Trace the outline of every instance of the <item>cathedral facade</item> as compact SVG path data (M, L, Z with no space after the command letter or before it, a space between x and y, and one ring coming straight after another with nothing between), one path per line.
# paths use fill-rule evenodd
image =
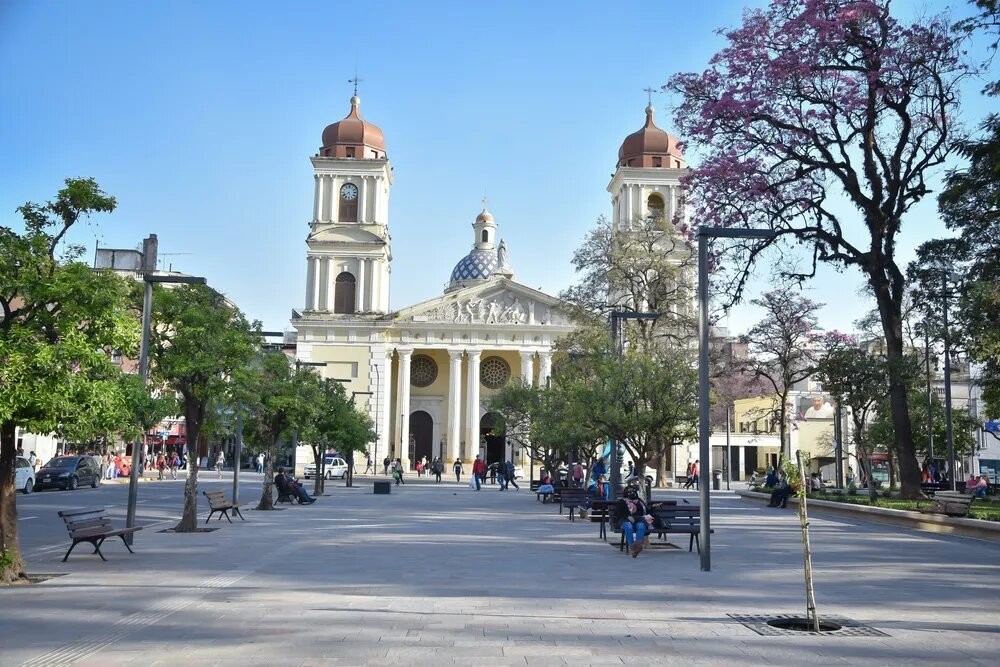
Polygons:
M315 183L313 213L307 240L307 272L304 309L293 311L291 323L297 334L296 361L316 367L323 376L341 381L359 409L366 411L375 423L376 438L368 450L378 464L384 457L399 458L409 467L422 458L469 462L479 455L489 462L512 459L526 464L524 456L493 431L499 417L487 410L485 399L511 381L544 386L552 371L553 345L574 330L567 305L557 298L517 283L505 243L499 239L496 219L484 208L471 225L471 250L456 263L443 294L404 308L390 309L391 239L389 232L389 197L393 178L382 130L360 117L360 100L354 95L348 116L324 129L320 151L311 158ZM609 186L617 229L627 229L633 216L670 215L678 204L683 162L674 139L654 125L649 107L646 125L623 142L616 172Z

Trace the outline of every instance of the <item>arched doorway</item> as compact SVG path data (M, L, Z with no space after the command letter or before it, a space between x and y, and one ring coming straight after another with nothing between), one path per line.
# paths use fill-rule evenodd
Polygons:
M487 465L496 462L504 460L505 454L505 441L502 417L498 413L490 412L485 415L481 418L480 425L481 443L484 438L486 445L485 458ZM495 430L499 434L494 434Z
M413 451L410 452L410 463L411 467L415 467L417 461L426 456L429 462L432 458L433 437L433 420L429 413L421 410L412 413L410 417L410 432L413 437Z

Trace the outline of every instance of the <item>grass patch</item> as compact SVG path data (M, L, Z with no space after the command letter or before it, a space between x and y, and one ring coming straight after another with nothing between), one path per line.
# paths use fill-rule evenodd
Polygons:
M930 501L921 502L907 499L879 497L873 505L867 495L847 496L836 494L809 495L810 499L825 500L850 504L902 510L914 511L918 510L918 504L924 507L930 506ZM969 517L989 521L1000 521L1000 503L976 499L971 505Z

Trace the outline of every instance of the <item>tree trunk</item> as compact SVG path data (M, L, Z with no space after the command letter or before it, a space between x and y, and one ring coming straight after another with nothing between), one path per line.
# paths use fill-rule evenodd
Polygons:
M206 402L185 398L184 405L186 434L188 450L188 474L184 488L184 499L182 516L179 523L175 526L174 531L179 533L194 532L198 529L197 504L197 478L199 467L199 457L200 431L206 407Z
M657 460L656 488L667 488L667 468L668 450L671 445L667 445L661 450Z
M9 583L26 577L20 547L16 506L15 471L16 443L16 424L9 420L0 424L0 583Z
M321 474L323 473L321 462L325 459L325 447L320 447L314 444L310 446L314 455L314 462L316 470L314 480L314 491L313 496L317 498L320 494L321 483L323 482Z
M274 506L272 494L274 463L277 452L277 447L278 437L274 436L270 445L265 464L264 477L261 497L256 510L273 510ZM317 465L317 477L319 474L319 468Z
M798 494L799 502L799 514L802 537L804 564L804 572L806 595L806 606L807 618L813 623L815 633L820 631L820 620L816 606L813 579L810 536L807 508L807 480L804 469L801 451L797 451L797 463L800 486Z
M904 362L901 306L900 302L889 297L889 286L873 284L886 342L886 354L889 365L889 402L895 437L895 444L899 461L900 492L902 498L915 499L922 497L920 468L917 459L908 407L907 388L901 377Z
M779 441L782 453L781 455L786 460L791 461L791 447L790 438L786 439L788 435L787 422L787 389L779 395L780 405L778 410L779 426Z

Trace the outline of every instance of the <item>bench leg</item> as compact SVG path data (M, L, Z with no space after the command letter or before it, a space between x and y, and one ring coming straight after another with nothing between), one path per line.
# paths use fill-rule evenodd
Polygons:
M127 542L125 534L120 536L121 538L123 543L126 547L129 552L133 554L135 553Z
M61 562L66 562L70 553L74 550L75 546L81 542L81 540L74 540L71 546L64 556L64 557Z
M575 507L570 507L568 517L571 522L575 520L574 515Z
M224 515L225 517L229 523L232 523L231 519L229 516L229 512L226 510L222 510L221 514L220 512L219 522Z
M206 526L210 520L215 512L215 510L210 510L210 513L207 518L205 524L206 522Z
M104 537L98 541L93 542L95 548L95 552L101 557L103 561L107 561L100 549L101 543L102 545L104 541Z
M240 520L245 520L245 519L242 515L238 507L234 507L232 511L242 519Z

